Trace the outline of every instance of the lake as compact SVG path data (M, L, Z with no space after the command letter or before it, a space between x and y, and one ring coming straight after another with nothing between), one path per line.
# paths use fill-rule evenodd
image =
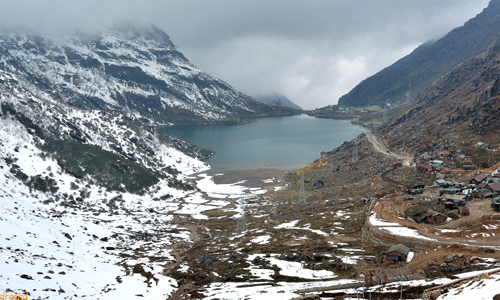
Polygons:
M300 168L312 163L316 159L320 157L320 152L329 151L339 146L345 141L351 140L368 129L361 126L351 124L350 120L324 119L312 117L305 115L255 118L253 123L237 125L177 125L160 127L164 132L171 134L200 146L216 152L217 153L206 161L216 171L253 169L265 167L269 164L271 168L290 170Z

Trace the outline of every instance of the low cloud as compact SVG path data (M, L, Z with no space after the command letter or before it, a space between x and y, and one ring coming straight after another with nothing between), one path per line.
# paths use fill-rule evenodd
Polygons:
M209 1L193 0L151 0L133 1L129 0L85 1L49 0L45 1L18 0L14 1L0 0L0 24L6 27L25 27L45 33L57 33L78 28L90 30L100 30L117 22L127 20L154 24L170 35L175 45L199 68L226 81L241 91L251 95L277 92L283 94L302 107L308 109L336 103L339 97L346 93L362 80L396 61L424 42L439 38L455 27L460 26L487 6L489 0L377 0L316 0L312 1L292 0L213 0Z

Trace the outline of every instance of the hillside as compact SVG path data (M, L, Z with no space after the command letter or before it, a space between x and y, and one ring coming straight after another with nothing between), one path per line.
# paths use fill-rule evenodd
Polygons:
M500 34L500 0L491 0L488 6L474 18L468 21L462 26L454 29L445 36L437 41L424 44L417 48L410 54L388 67L361 82L348 93L339 99L338 104L352 106L366 106L374 104L380 104L387 100L404 102L410 83L412 98L416 97L441 76L448 72L457 65L472 57L483 53L487 48Z
M495 129L500 125L500 121L497 117L500 106L499 80L500 70L500 40L492 44L486 52L462 63L438 80L419 97L416 104L390 119L374 131L379 135L383 136L391 147L416 153L416 155L436 149L459 150L477 153L474 146L480 141L496 146L500 143L500 139ZM491 166L492 162L498 160L495 152L482 159L478 153L476 164L486 167Z
M203 72L190 63L184 55L177 50L167 34L154 26L142 26L122 24L104 32L98 33L75 32L71 35L54 37L12 32L0 34L0 66L8 70L21 73L32 81L56 94L67 103L80 108L110 110L117 110L135 117L146 117L158 123L165 124L200 123L208 120L216 122L243 116L294 114L291 109L267 106L234 89L226 83Z
M266 104L273 103L277 103L282 105L283 106L301 110L302 108L296 104L294 103L285 96L280 94L275 93L273 94L263 95L259 95L255 97L258 101Z

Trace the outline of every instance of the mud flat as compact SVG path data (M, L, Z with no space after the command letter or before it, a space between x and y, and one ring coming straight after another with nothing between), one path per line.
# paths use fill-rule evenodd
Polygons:
M222 172L211 171L211 170L207 172L208 175L213 176L214 183L219 184L230 184L238 182L238 185L242 185L247 187L256 188L267 188L279 185L280 182L284 182L284 177L287 171L286 170L269 168L257 168L259 169L237 170L230 170ZM242 183L240 182L245 181Z

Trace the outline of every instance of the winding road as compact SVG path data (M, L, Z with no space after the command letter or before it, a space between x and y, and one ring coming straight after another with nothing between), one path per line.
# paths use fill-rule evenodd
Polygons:
M389 152L386 150L388 150L382 142L371 132L365 132L366 136L368 140L373 146L375 150L386 155L390 156L402 161L403 164L406 165L411 163L414 157L401 155L393 152Z

